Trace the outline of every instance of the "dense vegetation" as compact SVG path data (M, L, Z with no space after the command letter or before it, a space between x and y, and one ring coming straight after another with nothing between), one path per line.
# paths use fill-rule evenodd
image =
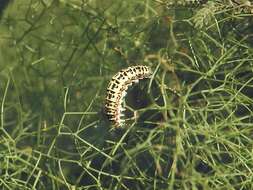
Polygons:
M203 4L195 3L188 5L175 4L171 1L157 0L20 0L2 4L1 9L0 42L0 103L1 107L0 128L1 141L0 146L0 189L162 189L190 189L194 190L221 189L248 190L253 188L253 64L253 28L252 9L246 0L244 4L222 1L203 1ZM114 130L103 114L103 106L107 84L111 77L122 68L140 64L150 66L155 73L150 80L145 80L129 89L125 103L128 110L126 114L127 122L125 128Z

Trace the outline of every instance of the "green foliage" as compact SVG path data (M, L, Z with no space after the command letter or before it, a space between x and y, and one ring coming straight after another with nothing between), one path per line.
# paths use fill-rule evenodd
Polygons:
M3 11L0 28L0 103L1 107L0 128L1 141L0 148L0 189L171 189L190 190L213 189L252 189L253 147L253 95L253 64L252 11L249 2L229 1L209 1L196 7L168 6L169 1L155 0L126 0L81 0L20 0L11 2ZM122 68L140 64L149 65L155 73L150 80L143 81L129 90L125 102L127 109L127 119L125 129L113 130L102 112L107 84L112 75Z

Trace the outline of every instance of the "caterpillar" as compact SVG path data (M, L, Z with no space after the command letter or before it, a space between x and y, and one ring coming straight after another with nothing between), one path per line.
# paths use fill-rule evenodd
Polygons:
M107 89L105 101L105 111L108 118L114 125L116 128L121 126L124 122L124 120L120 118L123 116L123 111L125 110L122 105L127 90L129 86L130 86L134 83L137 83L140 79L149 78L152 74L152 73L151 69L147 66L140 65L138 66L131 66L125 69L120 70L117 74L114 75L110 81L108 86Z
M188 7L201 5L207 3L207 0L171 0L167 2L167 6L171 7L182 6Z

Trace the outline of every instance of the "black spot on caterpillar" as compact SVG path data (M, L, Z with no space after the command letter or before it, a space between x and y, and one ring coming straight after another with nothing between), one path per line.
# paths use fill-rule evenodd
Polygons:
M151 76L152 72L150 68L146 66L141 65L139 66L131 66L125 69L120 70L118 73L113 76L108 85L107 90L105 105L105 111L108 118L114 125L116 127L121 127L124 122L124 120L120 117L124 115L122 113L124 110L122 104L128 88L130 86L134 83L138 82L141 79L148 78Z

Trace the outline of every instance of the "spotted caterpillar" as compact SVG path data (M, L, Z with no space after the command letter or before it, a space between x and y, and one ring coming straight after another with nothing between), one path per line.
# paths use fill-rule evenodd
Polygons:
M127 91L128 87L137 82L141 79L148 78L151 76L152 72L150 68L149 67L140 65L141 66L131 66L118 72L117 74L112 77L107 88L107 91L105 103L105 108L106 114L109 120L113 123L115 127L121 127L124 122L124 120L120 117L124 115L122 113L124 110L122 104Z
M237 6L245 7L245 8L250 10L252 14L253 10L253 4L252 0L215 0L211 1L205 0L168 0L167 5L169 7L175 7L179 6L188 7L193 7L206 4L209 2L212 2L221 3L225 5L226 4L234 7Z
M171 0L167 2L167 5L170 7L183 6L187 7L186 6L190 7L188 6L196 6L207 3L207 0Z

